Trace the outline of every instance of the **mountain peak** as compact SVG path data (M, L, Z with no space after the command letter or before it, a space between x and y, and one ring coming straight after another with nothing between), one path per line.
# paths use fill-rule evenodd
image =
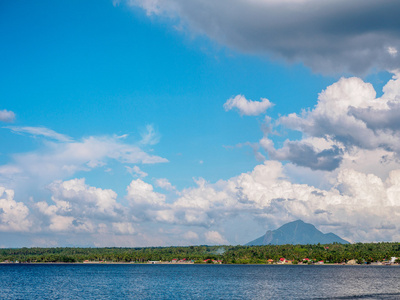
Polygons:
M290 222L283 225L277 229L272 231L268 230L265 235L257 239L250 242L246 245L250 246L255 245L272 245L295 244L324 244L337 243L348 244L349 242L342 239L338 236L332 233L325 234L318 230L314 225L307 223L301 220L295 220L297 221Z

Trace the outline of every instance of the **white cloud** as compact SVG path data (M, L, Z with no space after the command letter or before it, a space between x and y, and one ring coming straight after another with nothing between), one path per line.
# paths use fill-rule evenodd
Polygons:
M303 112L302 115L292 114L280 118L279 122L284 125L292 129L298 130L312 136L322 137L330 135L347 143L349 138L352 140L357 139L353 142L364 141L361 143L370 143L374 140L366 125L360 120L349 114L350 107L367 108L369 105L384 106L384 103L377 102L375 98L376 93L371 84L364 83L360 78L343 78L329 87L319 95L319 99L318 103L313 110L307 112Z
M6 110L4 109L5 110L0 110L0 122L13 122L15 119L15 113L11 111Z
M172 203L166 203L166 195L153 191L153 186L138 179L132 181L127 190L128 192L126 197L130 203L132 209L132 213L138 219L170 224L207 227L211 226L215 221L214 215L218 214L217 210L224 210L223 206L228 203L223 202L227 198L225 193L214 190L212 187L208 187L204 179L197 180L197 187L184 190L176 194L182 195ZM210 208L214 205L221 207L215 211ZM227 205L226 209L230 209Z
M0 217L5 230L28 230L32 226L40 227L43 232L62 232L72 234L86 233L88 240L102 236L111 240L113 235L137 235L145 229L139 229L142 224L146 224L146 239L137 237L129 242L133 245L139 241L148 245L174 243L182 237L189 242L220 244L230 244L234 240L244 244L254 237L247 234L239 237L229 234L226 238L219 233L234 230L234 226L242 227L247 225L243 222L246 216L261 223L265 228L274 229L286 222L301 219L316 225L321 230L332 231L351 241L371 241L394 240L400 238L397 231L400 214L400 169L391 171L385 180L375 175L356 171L352 169L340 169L331 187L323 189L306 184L293 184L286 175L286 167L276 161L267 161L263 164L256 166L252 172L241 174L228 180L211 184L202 179L196 181L196 187L180 191L180 196L169 204L165 200L165 195L155 192L152 186L139 179L133 180L127 189L126 199L130 203L126 206L117 201L117 194L111 190L105 190L87 185L84 179L75 179L67 181L57 181L48 186L52 194L51 205L43 201L31 205L36 214L35 225L28 221L29 208L23 204L14 202L11 191L0 191L0 206L4 211ZM154 234L154 229L175 226L176 230L165 231L164 235ZM197 230L203 231L201 239Z
M176 190L175 186L172 185L168 180L169 179L163 178L159 178L161 179L156 179L155 182L156 186L157 186L163 189L170 191L174 191Z
M73 175L79 171L88 171L96 167L104 165L111 159L115 160L121 163L135 164L139 163L150 164L168 162L167 159L157 156L148 154L138 147L124 143L121 140L114 137L90 137L82 140L66 143L45 142L45 148L34 152L13 155L13 161L0 167L0 182L7 182L11 185L24 185L28 184L39 185L45 185L56 179L63 179Z
M342 78L337 82L328 87L319 94L318 102L312 110L303 110L300 114L292 113L279 118L276 124L302 133L302 139L294 141L287 140L279 150L275 148L274 143L270 137L272 129L265 130L265 136L261 139L260 144L264 150L268 153L270 158L284 161L288 160L299 166L304 166L316 170L322 170L331 171L336 169L351 156L362 151L377 151L382 150L387 152L382 160L397 159L400 153L400 123L398 117L400 110L400 80L396 74L383 88L383 95L378 98L372 85L357 78Z
M16 133L27 133L34 136L41 136L55 140L62 142L71 142L73 138L71 138L66 135L58 133L50 129L43 127L27 127L9 126L8 128L12 131Z
M394 47L388 47L387 50L390 55L394 57L396 57L398 53L398 50Z
M146 128L141 133L142 140L140 142L141 144L146 145L154 145L159 143L161 137L159 133L154 129L154 125L150 124L151 125L146 125Z
M28 217L30 213L28 207L24 203L20 202L16 202L14 199L14 190L6 189L0 185L0 231L7 232L20 232L29 231L32 224Z
M230 208L230 200L225 191L220 191L211 187L204 179L201 178L196 181L197 187L183 190L180 197L170 206L174 212L174 217L173 222L181 224L208 227L212 226L221 210L228 213Z
M89 186L85 183L85 179L73 179L68 181L55 181L48 187L52 194L51 200L54 204L50 205L43 201L36 204L37 208L42 215L48 217L43 219L44 230L56 231L95 232L101 229L105 221L112 222L112 228L121 233L122 225L118 225L119 221L125 218L126 211L121 204L116 202L117 194L111 190L105 190Z
M316 106L299 114L290 114L277 119L280 126L300 131L302 138L296 141L286 140L281 148L276 149L271 136L274 131L272 127L265 129L260 144L268 154L270 160L258 165L250 172L213 183L201 178L195 180L196 186L178 191L166 178L156 179L154 185L169 191L175 191L176 199L155 191L152 185L139 178L129 184L125 198L120 202L115 191L88 186L83 179L62 180L80 170L88 170L105 165L111 160L130 164L165 162L166 159L148 154L136 146L127 144L118 137L90 137L82 140L65 143L46 141L44 151L14 155L11 163L0 166L0 179L7 182L8 189L0 188L0 231L27 231L37 227L44 233L60 232L64 234L85 236L99 244L107 243L105 239L117 242L125 241L127 245L164 245L184 237L185 242L228 244L234 241L244 243L254 238L247 235L236 236L235 226L243 230L248 219L259 223L264 228L273 229L287 222L299 219L309 222L326 232L331 231L351 241L379 241L400 239L398 220L400 216L400 123L397 116L400 111L400 80L396 75L384 87L382 96L378 98L372 85L357 78L343 78L325 89L319 96ZM12 179L19 180L20 188L42 184L58 179L49 185L51 200L36 203L15 201L10 185ZM137 166L126 168L144 178L144 172ZM256 152L260 152L257 145L245 142ZM276 160L290 161L284 164ZM266 121L272 124L267 116Z
M395 240L399 235L392 231L396 227L400 214L400 184L400 170L392 171L386 181L372 174L366 174L350 169L344 169L339 171L332 188L322 189L310 185L291 183L285 175L285 167L275 161L268 161L261 165L256 166L252 172L239 175L228 180L210 184L203 180L197 182L197 187L181 191L181 196L171 204L163 203L163 195L155 194L149 185L145 184L146 193L140 193L142 198L155 199L146 201L147 205L145 209L148 221L186 226L196 226L208 228L230 226L230 221L248 215L262 223L268 228L273 229L287 222L298 219L302 219L328 231L332 231L352 241L370 241ZM215 238L212 242L226 244L229 242L216 239L217 234L213 234ZM242 244L248 241L243 238L251 239L247 237L241 237ZM206 240L211 243L211 233Z
M266 112L266 110L272 106L272 104L269 100L265 98L261 98L261 101L254 101L248 100L242 95L238 95L233 98L228 99L225 103L224 106L225 111L227 111L231 110L235 108L239 110L240 115L255 116Z
M251 174L241 174L237 180L231 179L229 185L235 184L230 188L237 191L236 196L239 202L243 204L242 210L250 209L254 214L268 223L276 226L290 220L301 219L308 221L316 225L324 225L328 228L335 228L336 232L354 241L396 240L396 236L389 230L377 230L381 223L385 222L395 227L400 213L399 203L394 201L390 191L397 189L393 184L397 180L391 180L384 182L376 176L371 174L365 174L351 170L345 169L339 172L335 185L341 190L334 188L327 190L323 190L304 184L292 184L281 175L278 164L274 166L269 162L262 166L257 166ZM397 178L398 173L394 171L389 178ZM279 172L271 177L270 171ZM316 212L321 210L327 212L322 214Z
M165 204L165 195L153 191L153 186L139 179L136 180L133 180L130 184L127 189L127 198L130 202L132 206L139 205L159 206Z
M116 211L121 207L116 202L117 193L109 189L105 190L86 185L84 177L81 179L74 179L67 181L56 181L49 185L49 189L52 193L52 200L57 203L64 203L64 200L68 202L68 208L63 208L66 212L74 209L86 215L96 215L112 217L117 215Z
M129 173L133 176L144 178L148 176L148 173L147 173L143 171L137 166L129 167L130 166L125 166L125 167Z
M300 219L315 224L318 228L334 232L351 241L372 241L395 240L400 238L397 232L400 209L400 178L399 145L400 127L395 117L397 104L400 99L400 80L395 75L384 88L382 97L377 98L373 86L357 78L343 78L323 91L315 108L301 113L281 117L278 121L281 126L300 131L304 137L297 141L285 141L282 148L276 149L268 135L273 132L272 127L264 131L266 135L260 143L272 159L292 161L285 166L275 160L270 160L261 165L256 166L252 172L241 174L226 181L222 180L212 185L203 179L196 180L197 187L181 190L176 201L165 203L165 195L155 193L151 185L143 182L136 182L142 187L139 199L146 199L145 214L148 221L175 225L207 228L209 233L203 237L210 242L213 235L215 244L218 239L215 228L223 228L225 232L233 221L247 216L260 222L269 229L273 229L289 221ZM307 183L304 176L317 183L319 187ZM300 184L290 181L297 176ZM311 168L305 176L303 167ZM229 236L229 241L238 237ZM222 243L223 236L218 243Z
M396 153L381 148L369 150L370 149L360 149L355 147L349 151L344 153L344 158L341 164L340 169L353 169L359 172L364 173L369 173L374 174L381 178L387 178L388 174L393 170L400 168L400 162L398 158Z

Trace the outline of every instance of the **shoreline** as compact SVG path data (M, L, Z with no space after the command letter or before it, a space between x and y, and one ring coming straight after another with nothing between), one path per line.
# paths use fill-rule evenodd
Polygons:
M342 264L338 263L312 264L223 264L193 263L171 263L167 262L157 263L153 263L121 262L17 262L19 263L11 262L0 262L0 265L181 265L194 265L215 266L222 265L226 266L230 265L237 266L323 266L342 266L373 267L399 267L400 264Z

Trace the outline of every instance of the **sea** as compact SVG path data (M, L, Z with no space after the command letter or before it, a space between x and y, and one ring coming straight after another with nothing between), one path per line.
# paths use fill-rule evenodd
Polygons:
M379 266L295 265L182 265L114 264L1 264L0 269L0 299L7 299L400 299L400 266Z

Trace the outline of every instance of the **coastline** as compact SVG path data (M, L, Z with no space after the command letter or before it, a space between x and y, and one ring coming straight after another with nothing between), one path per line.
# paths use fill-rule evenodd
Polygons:
M248 264L237 264L231 263L227 264L221 263L222 264L196 263L179 263L163 262L159 263L137 262L0 262L0 265L181 265L194 266L192 265L200 266L230 266L228 265L237 266L308 266L317 266L321 267L326 266L340 266L344 267L348 266L363 267L400 267L400 264L349 264L341 263L309 264L281 264L277 263L271 264L254 264L256 263Z

